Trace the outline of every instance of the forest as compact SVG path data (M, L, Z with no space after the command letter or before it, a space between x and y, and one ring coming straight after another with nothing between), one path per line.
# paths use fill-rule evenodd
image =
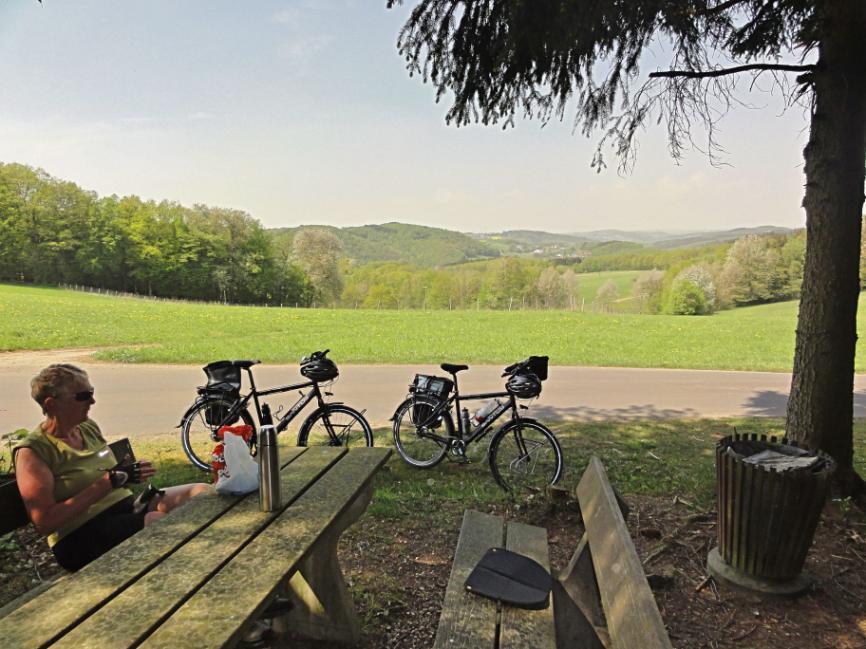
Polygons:
M463 234L432 228L399 224L342 229L312 226L268 230L246 212L198 204L188 207L169 201L147 201L134 196L100 196L38 169L19 164L0 164L0 281L47 285L79 285L151 296L231 303L385 309L559 309L701 315L725 308L797 298L802 279L806 232L747 236L732 242L666 250L618 242L596 246L591 254L574 259L502 256L494 249ZM637 270L630 281L589 281L589 272ZM394 260L399 249L408 249L417 262Z

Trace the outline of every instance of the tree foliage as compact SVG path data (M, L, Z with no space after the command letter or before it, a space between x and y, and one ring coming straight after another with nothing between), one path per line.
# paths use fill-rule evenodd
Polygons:
M801 48L807 51L816 43L816 15L820 2L740 0L713 2L694 0L577 1L548 0L422 0L416 4L400 35L398 46L412 74L418 74L435 86L437 101L448 95L454 98L445 120L459 126L474 123L512 125L517 116L541 119L562 118L573 101L576 121L587 135L599 128L604 133L593 164L603 165L602 147L609 142L626 165L632 160L634 135L647 123L661 118L667 126L671 153L678 158L691 137L691 128L698 123L710 130L730 105L734 81L717 63L719 51L741 61L738 72L811 71L811 65L780 65L778 56ZM672 53L671 68L685 70L685 76L660 76L634 87L648 48L660 41L666 43ZM389 8L403 0L388 0Z
M611 280L607 280L597 290L595 298L595 304L596 308L602 311L609 311L613 302L619 297L619 290L616 284Z
M248 303L306 303L309 298L309 282L296 266L278 260L272 249L269 238L259 223L241 211L198 205L188 208L172 202L143 201L135 196L101 198L68 182L57 179L40 170L17 164L0 164L0 280L53 284L70 283L157 296Z
M319 299L332 304L340 295L343 283L339 268L338 262L342 247L340 241L333 233L321 228L303 228L294 237L292 247L294 256L307 274L316 292Z

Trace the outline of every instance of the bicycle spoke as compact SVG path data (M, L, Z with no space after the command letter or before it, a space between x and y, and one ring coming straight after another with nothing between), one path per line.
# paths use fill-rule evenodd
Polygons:
M516 492L541 492L559 479L562 468L561 450L553 434L539 424L527 422L507 431L504 435L497 437L491 448L490 465L496 479L503 488Z

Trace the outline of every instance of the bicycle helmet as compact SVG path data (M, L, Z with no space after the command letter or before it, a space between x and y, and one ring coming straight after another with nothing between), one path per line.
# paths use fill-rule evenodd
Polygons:
M511 375L506 382L506 390L517 398L524 399L528 399L536 397L541 393L542 385L540 379L534 374L527 373L525 374L519 374Z
M329 381L335 379L339 373L336 364L330 359L323 357L306 359L301 364L301 374L311 380L319 382Z

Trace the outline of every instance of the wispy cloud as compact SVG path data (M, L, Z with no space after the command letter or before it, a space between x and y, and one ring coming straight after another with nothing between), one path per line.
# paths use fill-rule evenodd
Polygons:
M117 124L130 125L146 125L153 124L159 121L157 118L149 116L131 116L127 117L122 117L115 120Z
M333 36L325 34L321 34L294 38L282 44L279 49L279 54L285 58L290 59L301 59L310 57L326 49L333 41Z
M322 14L334 12L334 5L308 0L301 0L290 7L279 11L270 16L270 22L279 25L284 28L284 34L277 48L277 54L280 58L295 62L304 62L331 46L335 39L333 35L327 30L322 28Z
M298 24L301 18L301 12L297 9L292 8L288 9L284 9L271 16L270 22L283 25L290 25L294 26Z

